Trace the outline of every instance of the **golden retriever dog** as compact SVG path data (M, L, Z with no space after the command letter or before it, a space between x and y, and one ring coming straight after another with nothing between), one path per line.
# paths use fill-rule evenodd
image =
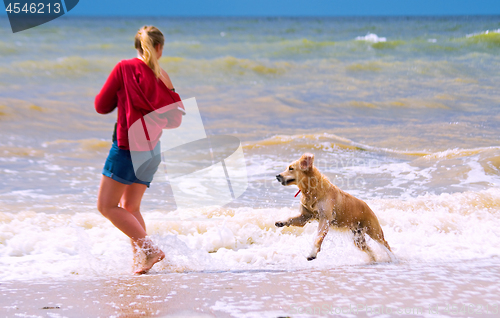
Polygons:
M300 215L289 219L283 222L275 222L276 227L291 226L304 226L308 221L318 220L319 224L317 234L311 254L307 257L308 261L315 259L321 248L322 243L330 227L351 230L354 235L354 243L358 248L367 253L371 261L375 262L374 254L365 241L365 233L374 240L384 246L392 260L394 260L389 244L385 241L383 232L378 220L374 213L365 202L343 191L333 184L313 165L314 155L306 153L298 160L290 164L285 171L275 176L282 185L297 185L301 193Z

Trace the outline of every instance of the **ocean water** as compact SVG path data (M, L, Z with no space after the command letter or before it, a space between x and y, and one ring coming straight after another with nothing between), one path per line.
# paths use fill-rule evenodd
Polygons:
M316 260L307 262L317 225L315 221L303 227L277 228L273 224L298 213L297 187L282 187L274 177L304 152L314 152L316 166L340 188L366 201L378 217L387 240L400 263L423 266L480 259L482 264L498 264L500 255L500 79L500 17L408 18L173 18L136 19L63 17L39 27L12 35L7 19L0 19L0 249L0 280L82 279L130 274L132 255L128 239L96 211L96 197L102 168L109 148L116 112L105 116L95 113L93 100L117 61L134 57L133 38L140 25L153 24L164 32L166 39L161 65L168 73L182 98L196 97L207 133L237 136L242 142L250 186L243 195L224 207L178 210L168 182L155 182L146 193L142 207L149 234L167 253L167 258L155 267L152 273L255 270L325 270L369 263L368 255L356 249L349 233L330 231ZM382 263L390 260L387 255L372 241L368 241Z

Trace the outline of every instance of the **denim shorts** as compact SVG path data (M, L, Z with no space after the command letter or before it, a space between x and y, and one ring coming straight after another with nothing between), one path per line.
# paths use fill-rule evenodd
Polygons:
M144 154L150 159L144 161L137 170L137 175L134 169L131 153L130 151L119 148L115 140L113 143L103 169L102 174L113 179L114 180L127 185L135 183L143 184L149 187L154 175L156 172L161 161L161 157L158 151L154 152L159 155L151 156L148 151ZM161 147L158 142L157 148Z

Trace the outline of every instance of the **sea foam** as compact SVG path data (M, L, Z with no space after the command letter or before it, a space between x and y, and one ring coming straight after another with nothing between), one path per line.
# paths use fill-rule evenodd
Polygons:
M298 207L294 204L284 208L208 208L192 210L179 210L168 213L160 211L144 213L148 232L156 243L166 252L167 256L152 272L167 273L174 271L286 270L325 269L348 265L360 265L369 263L368 255L354 247L352 233L331 229L316 260L309 263L306 258L311 249L317 226L316 220L301 228L297 227L276 228L274 222L298 215ZM30 212L17 213L0 213L0 279L7 280L54 278L75 278L108 277L130 273L132 254L129 240L107 220L96 213L85 213L54 215ZM398 199L377 199L366 200L380 220L385 236L398 260L405 262L427 262L461 260L500 256L500 238L496 233L499 220L500 193L496 188L484 191L422 196L404 200ZM379 261L386 262L392 260L385 250L369 238L368 243L375 252Z
M386 42L387 40L387 38L383 37L379 37L378 35L371 33L370 33L365 36L359 36L355 38L355 40L362 41L373 42L371 43Z

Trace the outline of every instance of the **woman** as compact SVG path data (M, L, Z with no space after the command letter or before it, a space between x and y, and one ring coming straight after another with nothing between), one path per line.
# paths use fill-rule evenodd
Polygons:
M143 195L158 167L159 161L153 158L141 166L141 170L149 171L146 177L137 175L134 171L130 150L129 137L129 128L138 120L144 121L144 116L156 110L162 113L163 128L177 128L181 122L182 112L178 108L180 100L179 95L175 91L167 73L159 67L158 59L162 56L164 41L164 35L154 26L143 26L135 36L135 47L138 52L138 57L133 59L120 61L115 67L95 100L95 108L98 113L107 114L117 108L117 122L113 136L113 144L103 170L98 196L97 207L100 212L131 239L134 254L135 274L145 274L153 265L164 258L165 254L147 237L145 223L140 212L140 206ZM135 263L136 257L139 251L143 251L145 255L139 265ZM159 144L153 140L154 145L159 148Z

